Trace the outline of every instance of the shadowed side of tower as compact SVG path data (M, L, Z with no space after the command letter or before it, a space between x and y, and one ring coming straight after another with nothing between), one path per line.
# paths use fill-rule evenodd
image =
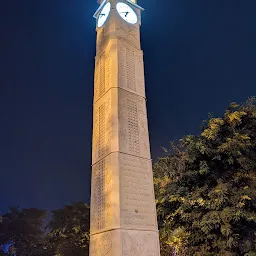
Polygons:
M91 223L90 256L160 256L152 170L149 141L145 95L143 54L140 47L140 28L142 8L133 1L125 0L119 1L113 0L100 1L100 6L94 16L97 20L97 42L96 47L94 93L93 120L92 173L91 206Z

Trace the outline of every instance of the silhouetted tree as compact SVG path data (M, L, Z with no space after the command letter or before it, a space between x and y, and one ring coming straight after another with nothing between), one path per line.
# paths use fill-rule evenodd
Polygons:
M10 208L10 211L2 216L2 221L0 224L0 245L9 245L8 255L12 255L16 254L17 256L21 255L24 256L37 256L42 255L46 256L45 250L46 248L44 242L44 235L42 229L43 222L46 216L46 211L33 208L28 209Z

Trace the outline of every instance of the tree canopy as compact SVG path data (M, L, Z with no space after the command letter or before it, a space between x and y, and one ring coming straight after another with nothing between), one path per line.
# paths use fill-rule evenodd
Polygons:
M52 245L55 249L57 255L64 256L84 256L89 255L89 236L90 216L90 212L89 207L85 203L79 202L75 202L70 205L67 205L60 209L53 211L53 215L51 220L48 225L50 231L47 236L48 243Z
M195 255L208 256L224 255L228 256L243 255L251 256L256 255L256 106L253 97L245 104L241 105L232 103L221 118L210 117L208 121L203 122L201 135L195 136L190 135L183 138L176 144L172 143L171 149L166 157L160 158L154 166L154 178L159 228L160 227L161 255Z

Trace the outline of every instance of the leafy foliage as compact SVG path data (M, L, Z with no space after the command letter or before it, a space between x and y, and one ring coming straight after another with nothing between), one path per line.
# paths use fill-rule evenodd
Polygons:
M256 110L255 99L251 98L243 105L232 103L221 118L211 118L202 124L202 133L198 136L189 135L181 139L177 145L173 145L169 155L158 160L154 167L154 177L161 244L161 255L199 255L203 256L230 255L256 255Z
M57 256L84 256L89 255L89 238L90 212L89 207L84 203L80 202L76 202L70 205L64 206L64 208L53 211L53 216L48 226L50 229L49 235L48 233L47 238L48 243L52 245L55 249Z

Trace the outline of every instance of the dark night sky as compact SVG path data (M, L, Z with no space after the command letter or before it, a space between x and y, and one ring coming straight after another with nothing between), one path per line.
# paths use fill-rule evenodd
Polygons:
M22 207L39 207L49 209L57 208L76 200L89 200L90 182L92 112L93 73L95 50L95 20L91 17L97 7L96 0L2 0L0 4L0 68L1 72L0 79L0 211L4 212L9 205L18 205ZM188 133L198 134L201 121L206 118L209 111L219 116L231 101L242 102L249 96L256 95L256 0L141 0L139 4L147 10L143 13L142 36L142 44L145 56L146 87L148 100L148 114L152 153L154 158L162 154L160 146L167 146L169 141L179 138Z

